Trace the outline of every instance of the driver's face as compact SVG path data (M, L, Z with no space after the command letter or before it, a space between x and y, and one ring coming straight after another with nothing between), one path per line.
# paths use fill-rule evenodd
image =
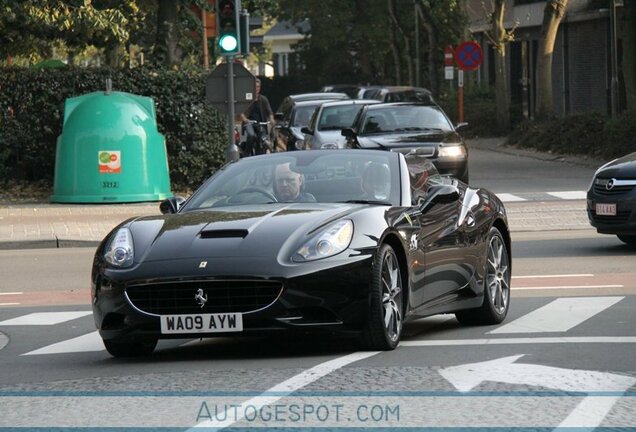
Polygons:
M290 170L288 164L276 167L275 176L275 191L278 200L283 202L296 200L299 196L302 183L301 175Z

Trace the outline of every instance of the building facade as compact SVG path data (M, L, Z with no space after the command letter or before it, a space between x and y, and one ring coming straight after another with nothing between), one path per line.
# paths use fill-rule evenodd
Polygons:
M612 78L617 89L615 96L619 108L624 105L624 91L620 74L621 40L612 34L612 24L617 23L616 35L620 35L621 9L619 0L569 0L566 14L560 24L554 48L552 71L554 109L556 114L565 115L588 112L612 113ZM512 103L520 105L525 116L532 117L535 108L536 90L536 66L539 40L546 0L507 0L505 22L506 28L511 29L516 25L515 40L507 45L507 56ZM494 51L485 34L489 27L482 4L482 0L468 0L466 5L470 23L470 31L484 49L484 61L477 74L477 80L481 85L495 84ZM612 16L613 9L617 13Z

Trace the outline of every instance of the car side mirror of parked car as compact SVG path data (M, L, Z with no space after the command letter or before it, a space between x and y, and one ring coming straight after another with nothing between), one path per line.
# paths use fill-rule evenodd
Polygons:
M351 128L345 128L341 130L341 135L347 138L353 138L355 137L355 133L353 129Z
M458 123L455 127L456 130L458 130L465 127L469 125L469 123L465 122L460 122L462 123Z
M309 127L305 127L307 126L301 128L301 132L305 134L312 135L313 135L313 131L308 128Z
M181 206L186 200L184 197L177 195L169 198L161 202L159 207L162 214L172 214L177 213Z
M451 203L459 199L459 189L454 185L433 185L428 191L425 199L420 205L419 209L423 214L436 204L440 204Z

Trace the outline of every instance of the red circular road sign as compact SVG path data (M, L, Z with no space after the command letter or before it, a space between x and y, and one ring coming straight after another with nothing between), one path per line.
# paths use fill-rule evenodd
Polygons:
M459 68L465 71L469 71L477 69L482 62L483 56L482 50L479 44L473 41L467 41L460 44L455 51L455 59Z
M445 66L452 66L454 61L454 50L452 46L453 45L447 45L444 51L444 58Z

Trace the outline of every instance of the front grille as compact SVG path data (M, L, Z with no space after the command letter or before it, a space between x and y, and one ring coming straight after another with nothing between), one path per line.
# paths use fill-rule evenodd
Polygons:
M594 193L601 195L616 195L625 194L632 191L634 187L633 185L618 186L614 186L612 189L608 190L604 185L594 184Z
M126 290L127 295L133 305L138 309L147 313L162 315L167 314L196 314L207 313L250 312L266 307L275 301L282 291L282 283L273 281L243 281L232 280L228 281L200 281L170 282L128 286ZM194 299L199 289L203 290L203 295L208 298L203 307Z
M603 216L596 215L596 212L592 210L591 213L593 219L596 222L604 224L618 224L625 223L629 220L631 212L630 210L618 211L616 216L609 216L601 215Z

